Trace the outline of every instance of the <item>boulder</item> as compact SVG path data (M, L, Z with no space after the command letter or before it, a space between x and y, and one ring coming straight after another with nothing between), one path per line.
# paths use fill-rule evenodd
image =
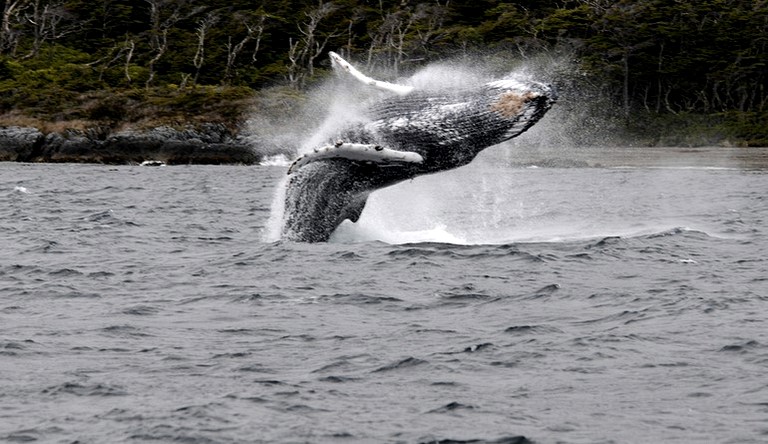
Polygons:
M45 137L38 129L34 128L12 126L10 127L0 127L0 161L15 161L24 162L31 161L39 152L43 146Z
M129 130L112 133L104 131L86 131L68 130L61 133L56 132L45 135L35 128L13 127L0 128L0 161L49 162L99 163L112 164L140 164L147 160L155 160L170 164L255 164L261 159L248 139L231 133L224 125L204 124L198 127L178 129L165 126L144 130Z

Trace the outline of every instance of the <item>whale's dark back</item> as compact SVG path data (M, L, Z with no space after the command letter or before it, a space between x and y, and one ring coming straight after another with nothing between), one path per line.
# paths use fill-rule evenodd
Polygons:
M524 132L544 115L554 102L555 94L551 87L535 84L536 91L520 92L484 85L475 89L452 92L435 93L417 92L404 96L388 98L372 106L369 112L372 122L367 126L373 130L380 144L397 149L416 152L425 158L424 169L429 172L451 169L468 163L483 149L503 142Z

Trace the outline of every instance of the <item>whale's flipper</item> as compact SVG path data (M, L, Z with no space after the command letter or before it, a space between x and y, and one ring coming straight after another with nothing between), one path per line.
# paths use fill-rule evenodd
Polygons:
M339 68L347 72L360 82L389 92L393 92L400 95L404 95L408 94L414 90L413 86L395 84L388 82L376 80L365 75L358 70L336 53L334 52L328 52L334 66Z
M338 159L385 165L394 164L421 164L424 160L420 154L414 152L400 151L387 148L377 145L353 143L338 143L332 146L327 146L319 148L308 154L299 157L290 167L288 171L289 175L293 173L305 165L309 163L321 160Z

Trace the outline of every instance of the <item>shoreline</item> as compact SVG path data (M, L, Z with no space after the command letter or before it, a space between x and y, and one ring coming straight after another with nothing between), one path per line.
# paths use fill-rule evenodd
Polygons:
M614 169L627 168L692 169L728 169L751 170L768 170L768 147L701 146L695 147L665 146L584 146L580 147L517 147L512 156L506 158L504 154L494 154L509 165L518 167L565 168L610 168Z
M32 127L0 127L0 162L27 163L118 165L193 165L257 165L275 156L291 157L285 150L265 150L253 135L232 133L222 126L211 124L200 128L176 129L164 126L143 130L124 130L99 137L94 132L70 130L45 134ZM570 146L506 146L502 144L494 151L484 154L513 167L532 168L703 168L755 170L768 170L768 147L720 146Z
M135 165L147 161L173 165L199 164L254 165L276 155L293 156L297 145L297 137L286 137L285 128L302 133L309 122L316 124L315 118L300 110L306 103L306 97L284 89L261 92L251 100L239 102L230 109L234 117L227 119L219 113L201 115L188 108L184 110L173 108L166 111L177 118L171 119L155 110L153 116L149 106L136 106L134 118L115 122L92 120L62 120L0 115L0 162L55 163L84 163L118 165ZM546 152L543 165L559 165L571 161L594 165L619 161L630 152L663 153L688 152L691 158L701 156L704 163L715 154L720 165L733 164L755 165L759 169L768 168L768 149L761 145L752 145L737 137L729 137L713 124L707 132L700 129L707 116L691 116L687 119L676 118L688 124L678 126L678 132L669 130L668 125L638 125L634 132L624 128L613 128L617 136L610 141L588 134L571 146L555 148L545 146L557 139L532 143L521 138L511 142L522 149L517 153L524 159L541 148ZM657 129L656 134L645 134L643 138L636 129L640 127ZM220 98L209 107L217 109L225 108L225 101ZM603 154L594 157L585 154L595 150ZM611 151L611 146L627 149ZM555 153L560 150L566 150L561 157Z
M13 110L0 114L0 162L86 163L120 165L155 161L170 165L185 164L256 164L273 155L293 156L299 141L305 139L307 130L322 123L315 111L318 99L312 92L300 92L283 85L255 90L242 87L200 87L192 89L157 88L150 90L106 90L80 95L77 99L45 111L17 105ZM641 113L634 115L629 124L620 122L594 109L584 109L577 102L562 100L563 131L572 132L566 139L585 149L611 145L646 147L655 149L713 147L751 149L768 145L768 140L759 129L762 114L745 113L650 115ZM586 125L575 123L569 112L588 120ZM556 137L541 140L545 144L558 141Z
M182 129L163 126L143 130L101 131L97 129L43 133L38 128L14 126L0 127L0 161L38 163L140 164L146 161L158 161L169 165L190 164L240 164L251 165L257 163L262 159L253 140L241 134L235 133L218 124L205 124L195 127L188 126Z

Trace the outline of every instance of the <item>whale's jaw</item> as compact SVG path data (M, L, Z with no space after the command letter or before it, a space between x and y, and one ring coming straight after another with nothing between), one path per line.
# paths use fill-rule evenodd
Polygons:
M364 208L368 195L373 191L419 175L448 170L467 164L482 150L521 134L542 118L556 100L556 93L551 86L535 82L522 82L511 79L503 79L461 91L433 93L394 87L384 82L374 84L365 79L370 79L357 72L368 84L399 93L372 104L366 111L369 120L352 124L340 134L341 140L317 149L297 159L289 170L290 177L286 186L282 239L290 241L309 242L327 241L335 229L346 219L356 222Z

